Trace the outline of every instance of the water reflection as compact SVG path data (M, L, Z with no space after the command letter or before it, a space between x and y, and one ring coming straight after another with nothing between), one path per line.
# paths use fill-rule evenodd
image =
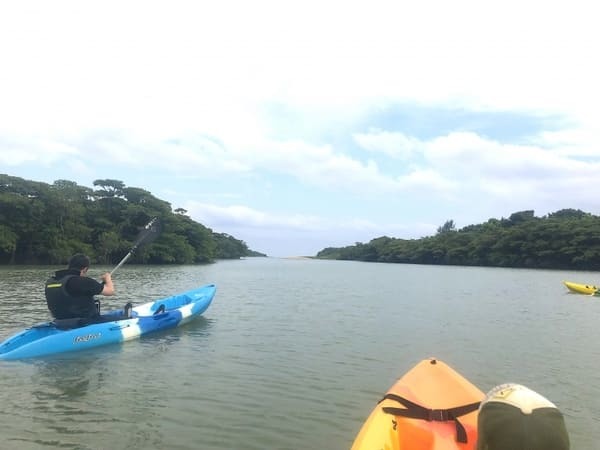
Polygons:
M50 320L44 296L44 282L51 271L46 268L45 272L39 268L24 267L20 269L0 267L0 306L1 310L0 319L0 341L8 336L34 324Z
M42 359L33 360L29 362L37 369L31 378L32 384L38 388L32 392L39 401L46 401L60 399L73 400L86 395L90 389L100 390L110 382L107 360L116 357L122 353L119 345L101 349L96 349Z
M204 341L199 341L197 337L204 338L210 335L211 329L215 324L215 320L207 318L203 316L199 316L187 324L173 329L164 330L141 337L140 341L140 345L144 347L143 352L169 352L174 343L182 347L187 350L188 348L197 345L204 345Z
M110 360L117 356L118 352L106 353L92 352L58 358L3 362L0 380L6 399L0 414L0 427L4 430L12 430L2 448L15 449L44 448L65 448L80 449L93 448L87 446L85 435L103 422L110 422L110 417L106 414L99 414L98 409L92 406L97 402L97 394L110 388L112 378Z

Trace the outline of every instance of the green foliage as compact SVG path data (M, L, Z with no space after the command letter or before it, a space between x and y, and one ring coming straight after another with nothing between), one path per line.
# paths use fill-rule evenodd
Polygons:
M18 236L8 227L4 225L0 225L0 254L4 254L4 259L8 262L14 261L17 244Z
M0 264L64 264L72 254L79 252L87 253L95 263L116 264L128 253L141 228L153 217L159 216L164 230L155 242L137 251L129 261L136 263L169 264L186 264L211 262L218 258L239 258L245 256L264 255L251 251L244 242L225 234L217 233L188 217L184 209L177 209L173 212L169 203L155 197L144 189L126 186L122 181L110 179L94 181L95 190L80 186L69 180L57 180L52 185L0 174Z
M447 221L443 226L438 228L436 235L415 240L407 240L385 237L376 238L366 244L358 243L352 246L337 248L325 248L317 254L316 258L405 263L502 267L537 268L576 270L600 270L600 217L575 209L564 209L540 218L534 216L534 211L530 210L512 213L508 219L490 219L482 224L467 226L457 231L452 220Z
M452 231L456 231L456 228L453 220L449 220L445 222L443 226L437 228L437 234L450 232Z
M248 248L245 242L232 239L230 235L223 233L217 233L214 235L218 246L217 257L225 259L227 258L231 258L231 254L232 255L243 253L244 254L248 254Z

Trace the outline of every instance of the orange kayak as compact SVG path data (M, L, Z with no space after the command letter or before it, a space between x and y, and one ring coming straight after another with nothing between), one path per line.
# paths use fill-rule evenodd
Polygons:
M420 362L397 381L389 390L373 410L356 437L351 450L472 450L476 449L477 433L477 418L479 403L484 397L484 393L445 363L435 359L427 359Z

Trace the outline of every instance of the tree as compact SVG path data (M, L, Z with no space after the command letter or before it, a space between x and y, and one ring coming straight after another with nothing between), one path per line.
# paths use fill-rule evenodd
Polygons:
M442 227L438 227L437 232L439 234L455 231L456 231L456 228L453 220L447 220Z
M116 197L123 197L124 193L125 184L121 181L112 179L98 179L93 182L93 186L98 186L101 188L95 191L96 195L101 198L107 197L111 198Z
M14 263L18 237L16 233L15 233L5 225L0 224L0 262Z
M548 214L548 218L565 219L580 219L591 216L591 214L582 211L578 209L577 210L573 209L563 209L552 213Z
M102 187L97 192L68 180L57 180L51 185L0 174L0 264L55 264L64 263L72 253L82 252L88 254L93 261L108 264L118 262L130 248L141 228L153 217L159 217L164 225L163 232L156 242L135 253L129 261L137 263L187 263L212 262L216 257L229 258L238 258L252 253L243 242L229 235L226 239L184 214L185 210L172 211L169 203L154 196L144 189L126 186L119 180L96 180L93 185Z
M563 210L542 218L536 218L533 214L533 209L514 213L507 219L490 219L482 224L467 226L460 230L455 229L453 221L447 221L443 226L438 228L436 235L415 240L406 240L391 238L378 238L367 244L357 243L353 246L338 248L327 248L318 253L316 257L323 258L363 260L374 260L382 262L467 265L561 269L596 270L600 268L600 217L577 210Z
M97 239L97 250L101 263L105 264L109 264L112 260L112 255L120 248L121 244L121 240L118 234L113 231L108 231L100 234Z
M524 211L516 212L510 215L509 220L511 223L516 224L530 220L534 219L534 211L532 210L528 210Z

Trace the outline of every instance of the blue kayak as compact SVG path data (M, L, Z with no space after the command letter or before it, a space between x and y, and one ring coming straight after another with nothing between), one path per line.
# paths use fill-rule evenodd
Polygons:
M115 316L115 320L91 324L79 328L68 329L53 322L42 323L26 329L10 337L0 344L0 359L9 360L39 357L61 353L84 350L134 339L146 334L179 326L202 314L209 307L216 292L216 285L210 284L183 293L133 307L130 318L121 320L124 310L113 310L103 315L107 317Z

